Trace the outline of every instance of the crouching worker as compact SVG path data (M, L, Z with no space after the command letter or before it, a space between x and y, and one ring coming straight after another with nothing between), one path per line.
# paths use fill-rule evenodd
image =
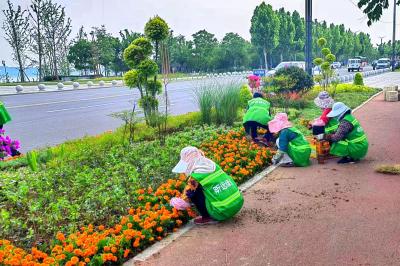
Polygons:
M267 130L267 132L264 136L264 141L267 143L273 140L273 135L269 131L268 127L268 123L271 119L270 112L270 106L271 106L269 102L263 98L261 93L255 92L252 98L248 103L248 107L243 119L243 125L245 129L247 135L250 135L252 140L256 142L258 141L258 136L257 132L258 128L262 128Z
M2 129L4 124L5 124L11 121L11 117L7 111L3 103L0 100L0 129Z
M338 129L332 134L323 135L325 139L331 142L330 154L336 156L343 157L338 162L339 164L354 163L364 158L368 151L368 146L369 146L366 134L358 121L351 113L351 109L342 102L338 102L333 105L332 111L327 116L331 118L336 119L339 123Z
M286 113L278 113L273 120L269 122L269 128L272 133L278 133L279 137L277 140L278 152L273 158L273 163L285 167L290 167L294 166L303 167L310 165L310 160L311 148L309 142L305 138L301 132L292 126L291 122L288 121L288 117Z
M188 182L192 188L185 191L186 197L194 204L201 215L194 220L195 224L201 225L210 224L229 219L238 213L242 207L244 201L242 195L233 179L227 174L216 164L211 160L205 157L202 151L194 147L189 146L182 149L179 162L171 172L183 174L189 177ZM181 203L184 200L177 198L172 198L170 204L180 210L188 206ZM183 208L178 207L183 205Z

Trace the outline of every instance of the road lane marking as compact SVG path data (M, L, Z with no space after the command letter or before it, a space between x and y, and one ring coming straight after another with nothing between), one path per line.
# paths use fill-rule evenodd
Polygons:
M86 109L96 107L106 106L109 105L114 105L118 103L112 102L114 103L109 103L94 105L85 106L81 107L67 108L54 110L48 111L45 112L49 113L53 113L67 111L75 110Z
M43 103L32 104L15 106L8 106L7 109L13 109L31 107L42 106L55 104L66 103L78 102L83 101L87 101L103 99L115 98L125 96L132 96L131 92L130 94L123 94L108 96L99 97L93 98L89 98L74 100L70 100L58 101Z
M84 109L88 109L89 108L105 106L109 105L118 104L114 102L115 103L109 103L94 105L85 106L81 107L67 108L54 110L46 111L46 113L52 113L68 111ZM162 106L162 105L158 108L164 108L165 106L166 105ZM170 104L170 106L174 106L176 104ZM143 111L138 111L134 113L140 112L139 113Z

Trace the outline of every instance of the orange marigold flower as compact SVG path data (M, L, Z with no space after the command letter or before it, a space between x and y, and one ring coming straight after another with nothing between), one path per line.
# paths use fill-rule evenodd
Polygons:
M124 252L123 257L126 258L127 258L130 252L130 250L129 249L125 249Z
M88 263L90 262L90 258L85 258L85 262Z
M62 242L65 241L65 235L60 232L58 232L56 236L57 240L62 241Z
M160 226L158 227L157 227L156 231L158 232L162 232L163 230L164 229Z
M100 225L99 227L98 225L98 229L101 231L103 231L105 229L104 225Z
M70 261L72 261L70 262L74 265L78 263L79 262L79 258L75 256L73 256Z

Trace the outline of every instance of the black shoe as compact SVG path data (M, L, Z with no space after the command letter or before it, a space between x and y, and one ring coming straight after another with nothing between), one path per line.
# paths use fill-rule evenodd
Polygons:
M341 164L353 164L357 162L357 160L355 160L349 157L344 157L342 158L336 163Z
M295 167L294 163L290 162L290 163L281 164L278 166L287 168L291 167Z

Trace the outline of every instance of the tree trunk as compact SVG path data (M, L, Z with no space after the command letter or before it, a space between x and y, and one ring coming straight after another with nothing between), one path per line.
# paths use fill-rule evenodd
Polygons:
M39 63L38 69L39 77L39 81L41 81L43 80L42 65L42 56L43 52L41 36L40 25L41 18L38 12L37 14L37 31L38 37L37 35L38 41L38 65Z
M267 55L267 53L265 46L263 49L264 59L265 66L265 70L268 70L268 66Z
M17 43L15 43L15 54L16 52L17 59L19 66L19 73L21 81L21 82L25 82L25 77L23 67L22 60L20 52L20 48L19 46L17 41L16 41ZM17 36L17 35L14 23L13 22L11 26L12 28L14 38L12 39L17 40Z

